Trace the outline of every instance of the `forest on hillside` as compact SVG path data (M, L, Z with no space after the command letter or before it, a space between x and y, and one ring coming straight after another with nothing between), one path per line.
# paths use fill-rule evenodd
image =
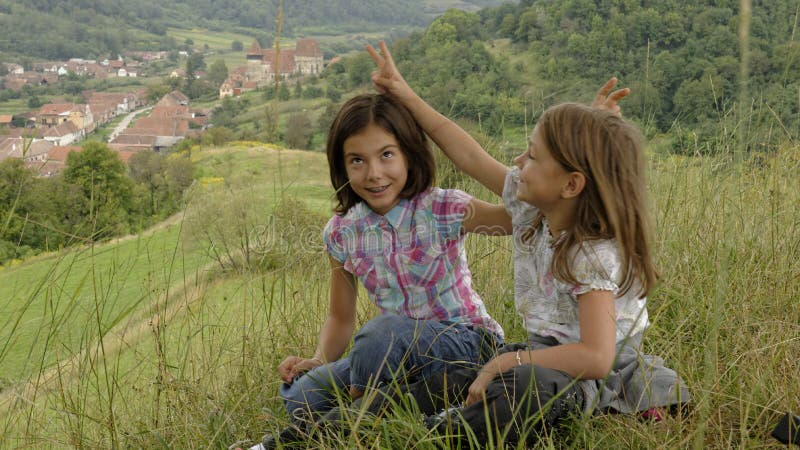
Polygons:
M800 45L797 27L800 4L787 0L753 1L748 36L747 64L742 67L739 0L672 0L655 2L623 0L524 0L519 3L484 9L476 14L451 11L436 20L425 30L395 44L395 55L409 81L442 112L482 122L491 134L508 126L521 125L532 108L540 110L553 102L580 99L613 74L634 91L624 106L627 115L641 122L649 133L671 133L701 144L720 140L720 129L734 130L747 126L749 150L770 150L787 138L796 139L800 133ZM496 57L485 42L501 38L512 41L511 57Z
M551 85L564 84L565 80L602 80L611 73L619 77L635 91L628 102L628 112L662 132L678 127L680 131L690 130L704 137L716 136L719 123L738 112L750 117L750 125L753 150L788 137L796 138L800 129L800 44L796 30L800 4L790 1L754 0L746 37L748 43L745 68L741 66L742 50L739 32L741 18L738 0L725 0L637 2L608 0L600 2L573 0L564 2L524 1L517 6L484 11L482 18L484 24L498 36L508 37L521 46L526 46L545 63L539 66L539 75ZM735 111L740 100L742 111Z
M173 50L179 44L166 35L168 28L190 29L203 28L221 31L233 31L260 36L265 40L273 39L275 33L278 4L277 0L169 0L156 3L144 0L85 0L65 2L58 0L32 0L28 2L15 2L11 0L0 0L0 52L22 55L34 58L65 59L73 57L105 57L119 53L123 50ZM283 36L292 36L310 33L337 34L348 32L388 31L386 27L423 27L441 12L441 8L455 3L434 0L293 0L283 2ZM475 8L500 4L501 0L460 0L461 5Z

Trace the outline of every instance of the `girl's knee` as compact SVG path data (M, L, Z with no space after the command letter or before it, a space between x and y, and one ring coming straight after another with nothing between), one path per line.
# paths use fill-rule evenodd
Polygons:
M375 318L366 323L355 336L350 356L353 365L363 364L367 360L382 359L389 351L394 346L399 344L398 336L401 335L398 331L404 329L408 318L384 315Z
M339 392L344 391L349 383L350 373L349 359L344 358L332 363L318 367L297 378L290 384L285 383L281 385L279 392L281 398L290 417L296 417L298 413L303 414L308 413L312 414L326 411L335 403L334 401Z
M404 337L412 319L396 316L380 316L366 323L356 335L350 354L351 366L351 383L358 388L364 389L370 381L374 383L392 378L394 374L402 364L403 355L405 355L408 345Z
M389 315L382 315L368 321L358 332L355 338L357 340L370 340L375 339L384 340L392 335L396 330L404 328L412 319L405 317Z
M303 377L296 379L292 384L284 383L280 386L279 393L289 417L293 417L296 410L305 410L311 408L306 397L303 383L299 382Z

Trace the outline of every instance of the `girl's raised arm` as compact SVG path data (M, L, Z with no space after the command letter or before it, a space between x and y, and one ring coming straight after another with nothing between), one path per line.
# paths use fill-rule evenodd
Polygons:
M488 154L469 134L456 124L435 110L413 91L398 71L386 44L380 41L380 53L369 44L366 48L377 66L377 70L372 77L373 84L378 92L395 97L409 109L423 129L452 162L462 171L501 197L505 178L508 168ZM599 89L592 103L593 107L607 110L620 116L620 107L618 102L630 93L628 87L611 92L618 80L613 76Z
M462 171L501 197L505 178L508 168L496 160L483 149L466 131L431 107L411 89L399 72L385 43L380 41L380 52L368 45L367 50L376 64L377 70L372 77L373 84L378 92L392 96L397 99L409 109L423 129L452 162Z

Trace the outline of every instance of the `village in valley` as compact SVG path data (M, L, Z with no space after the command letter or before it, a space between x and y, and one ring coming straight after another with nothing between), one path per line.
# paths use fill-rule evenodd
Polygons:
M135 87L126 92L101 92L88 90L81 93L82 101L52 101L30 110L0 115L0 161L10 158L20 158L41 177L55 176L65 167L67 155L74 151L81 151L81 143L102 127L113 127L107 138L107 144L125 164L139 151L163 152L188 136L197 136L209 126L214 107L193 107L188 96L177 89L167 93L159 99L148 99L147 87ZM246 52L246 65L231 69L219 88L219 98L233 97L273 84L277 80L299 79L321 73L324 67L323 54L315 39L298 39L294 48L262 49L256 39ZM30 62L28 71L19 63L3 63L5 76L0 77L0 90L22 91L28 86L52 86L69 77L83 77L89 79L120 78L138 78L154 62L166 60L168 52L127 52L116 59L100 61L77 59L61 62ZM175 80L190 76L201 78L206 74L200 70L189 76L182 68L173 68L164 77ZM187 58L192 55L182 51L179 56Z

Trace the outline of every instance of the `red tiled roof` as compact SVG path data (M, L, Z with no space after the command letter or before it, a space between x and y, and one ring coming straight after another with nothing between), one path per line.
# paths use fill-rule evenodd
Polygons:
M115 112L116 110L117 103L101 102L103 103L90 103L89 105L90 109L94 115L100 115L109 114Z
M152 109L150 116L152 118L169 118L187 115L189 110L188 106L183 105L169 106L157 106Z
M83 147L77 146L53 146L48 155L48 161L57 161L66 162L67 155L72 152L81 152Z
M280 54L280 65L277 64L274 50L270 49L265 51L263 60L271 64L271 66L273 73L286 74L294 73L295 69L294 50L286 49L281 49Z
M0 115L0 125L9 124L11 123L13 119L13 115Z
M45 130L45 137L60 137L65 136L69 134L73 134L81 130L73 123L68 121L53 127L51 127Z
M135 126L126 130L125 134L135 135L156 136L184 136L188 130L188 120L184 119L177 119L167 120L155 118L144 118L137 121Z
M42 105L39 111L39 115L58 115L70 112L75 105L71 103L52 103L48 104Z
M30 142L30 138L10 137L11 138L0 139L0 160L10 157L23 158L23 149L25 150L25 157L29 157L48 153L52 149L53 145L51 142L41 139ZM29 145L27 149L23 148L27 145Z
M156 136L137 135L129 134L120 134L110 143L114 144L132 146L143 147L151 147L155 144Z
M177 90L167 94L159 100L155 107L162 106L176 106L189 103L188 97L179 91Z
M89 103L111 103L109 102L122 103L125 99L133 94L128 93L120 93L98 92L93 92L84 95Z
M318 44L316 40L307 38L298 40L296 44L295 52L297 56L314 57L319 57L323 55Z
M258 41L254 39L253 43L252 43L247 55L261 55L262 53L262 49Z

